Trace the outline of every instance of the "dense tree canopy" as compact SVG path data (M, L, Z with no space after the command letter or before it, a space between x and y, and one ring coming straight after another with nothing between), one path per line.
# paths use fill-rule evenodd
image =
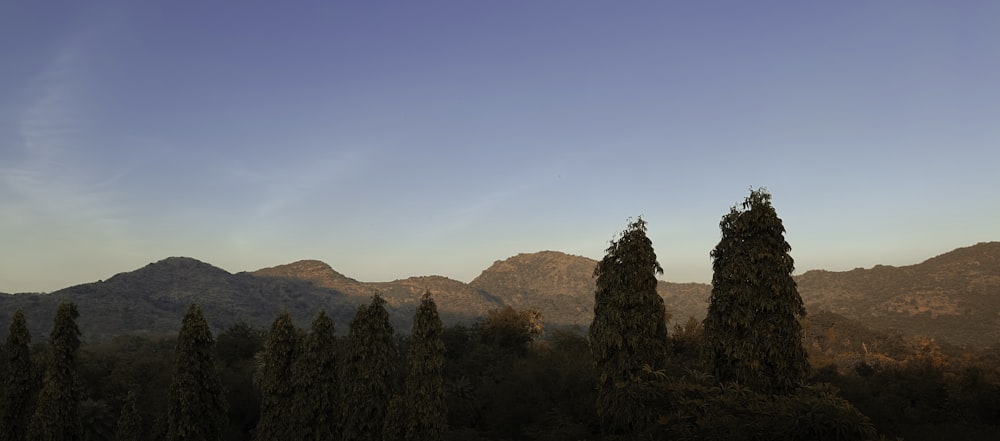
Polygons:
M736 382L763 392L779 392L791 390L804 380L809 371L807 356L802 346L801 324L797 320L806 313L792 276L794 262L789 253L791 248L784 238L785 229L771 202L771 195L761 189L752 191L739 208L734 206L720 221L721 240L712 252L713 264L713 285L708 314L704 322L705 355L711 372L720 382Z
M28 436L29 441L74 441L83 439L83 430L80 407L81 393L77 375L77 366L80 343L80 333L76 323L79 314L74 303L61 303L57 310L52 331L49 337L48 365L43 384L29 429Z
M385 308L385 301L376 293L369 305L360 306L350 324L348 339L348 353L345 397L343 437L344 441L378 441L382 439L382 432L393 391L391 380L397 355L394 337L394 331Z
M0 409L0 441L24 441L27 433L28 423L32 415L34 395L36 393L35 376L31 355L30 344L31 339L23 312L19 309L15 313L12 320L4 349L6 378L4 379L2 391L2 401Z
M174 371L169 395L167 441L220 441L226 422L227 411L222 384L216 368L216 350L213 336L199 306L193 303L184 318L181 330L176 343Z
M339 440L341 436L341 407L340 384L338 374L340 368L337 357L338 349L334 324L324 311L320 312L312 324L310 333L306 336L302 350L294 367L294 374L298 399L296 403L299 439L305 441Z
M300 339L299 331L292 322L287 310L277 317L267 335L264 346L264 350L260 357L260 365L258 375L258 385L261 395L261 405L260 418L253 437L258 441L267 441L287 437L299 430L295 405L297 401L293 368L299 351Z
M836 326L853 340L871 342L866 348L841 344L844 339L831 340L815 328L824 314L818 313L805 323L809 353L826 364L812 373L809 385L776 395L731 382L720 385L713 376L700 372L701 332L699 322L690 320L668 337L670 352L665 369L642 373L621 388L642 413L656 417L633 432L602 434L596 415L597 374L585 333L555 327L516 357L495 345L498 341L480 336L481 327L448 326L441 334L447 345L443 372L448 421L443 440L529 440L696 439L843 440L878 439L875 429L892 439L898 436L917 441L952 439L992 441L996 439L1000 393L1000 348L972 351L915 338L888 353L877 352L887 348L862 329L850 330ZM165 440L167 431L166 406L177 339L158 336L123 336L113 341L81 347L77 376L84 398L80 404L85 426L84 439L113 439L114 412L120 409L119 439L153 441ZM397 393L389 402L389 413L399 418L383 422L382 440L405 440L408 412L406 393ZM253 370L239 369L222 378L225 390L252 387ZM332 322L319 315L309 336L330 335L315 342L333 342ZM241 420L226 437L231 440L249 440L255 425ZM251 344L221 364L253 362ZM256 340L263 332L250 328L234 331L235 340ZM310 437L292 433L279 439L340 440L336 434ZM418 331L411 338L401 337L399 342L416 352ZM256 410L260 401L251 395L237 395ZM48 366L48 354L36 353L38 364ZM332 373L338 368L321 368L312 372ZM296 416L300 421L312 419L303 412ZM17 346L8 343L5 358ZM327 347L316 354L335 353ZM349 357L336 357L344 366ZM319 414L340 417L334 411ZM138 409L141 420L131 419Z
M409 441L440 441L445 429L447 412L444 399L443 371L445 355L445 348L442 339L443 326L437 311L436 304L427 291L421 299L421 303L415 314L407 361L408 367L405 396L406 420L405 438Z
M643 368L660 369L665 364L667 337L664 302L657 292L657 274L662 274L662 268L658 262L650 240L646 235L646 222L640 218L629 224L617 240L612 241L605 256L595 268L596 284L594 318L589 331L591 348L599 376L597 412L605 429L611 432L630 432L638 425L643 424L642 418L636 414L635 401L626 396L627 385L642 372Z
M533 309L517 310L510 306L489 310L486 317L477 324L477 332L482 342L512 354L523 355L532 341L544 333L544 326L542 314L538 311Z

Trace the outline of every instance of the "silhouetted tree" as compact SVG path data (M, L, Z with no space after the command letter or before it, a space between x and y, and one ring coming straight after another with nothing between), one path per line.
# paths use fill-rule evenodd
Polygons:
M193 303L184 318L176 345L174 371L169 396L167 430L167 441L221 441L227 411L221 382L216 367L216 350L213 336L199 306Z
M18 308L13 317L6 342L4 354L6 358L6 377L3 383L3 398L0 410L0 441L24 441L28 430L28 423L32 415L34 395L36 386L30 348L30 336L23 311Z
M299 331L294 325L287 311L280 314L273 323L266 337L258 374L258 385L261 395L261 405L260 418L253 437L259 441L268 441L286 438L300 429L295 410L297 400L293 369L299 349L300 341Z
M52 331L49 337L49 364L46 370L44 381L29 428L27 440L36 441L75 441L83 438L83 430L80 409L80 389L77 378L77 363L80 344L80 333L75 321L79 314L74 303L61 303L57 310Z
M646 222L640 218L630 223L617 240L612 241L605 256L595 268L596 284L594 318L589 331L590 345L599 377L598 383L597 413L606 432L627 433L648 422L646 416L641 416L637 407L642 405L628 396L628 389L644 368L659 369L664 365L666 355L667 333L664 302L657 292L657 274L662 274L662 268L656 259L651 240L646 235Z
M337 358L337 340L333 322L322 309L312 324L311 331L306 337L301 354L298 356L294 371L298 397L296 406L299 422L298 439L305 441L339 440L341 436L341 413Z
M369 305L360 306L350 324L348 340L348 357L344 410L345 414L343 432L343 441L377 441L382 439L382 433L392 392L391 382L396 354L394 331L385 308L385 301L376 293Z
M117 426L117 441L138 441L142 439L143 429L141 418L137 408L137 398L135 392L130 390L123 404Z
M434 301L427 291L422 297L421 302L415 314L408 356L408 373L406 379L406 424L405 439L409 441L436 441L441 440L446 424L447 414L444 398L443 372L445 347L442 338L443 326Z
M791 248L784 238L785 229L771 202L771 195L762 189L751 192L739 208L734 206L720 221L721 240L711 254L713 261L713 285L708 313L704 323L705 352L711 373L722 383L736 382L766 393L782 392L795 388L807 375L809 366L806 353L801 344L802 333L798 318L804 316L805 310L792 275L794 263L789 253Z

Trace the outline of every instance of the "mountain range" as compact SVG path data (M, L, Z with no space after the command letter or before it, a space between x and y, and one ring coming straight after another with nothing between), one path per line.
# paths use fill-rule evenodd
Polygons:
M214 330L219 331L240 321L266 328L280 311L287 310L299 326L306 327L321 307L334 319L339 332L344 333L358 305L368 302L374 293L384 296L396 330L408 333L414 309L424 291L431 291L446 324L472 324L491 309L509 306L519 309L531 308L541 312L548 326L577 325L585 328L592 319L595 260L554 251L520 254L494 263L468 284L441 276L421 276L387 282L362 282L343 275L321 261L305 260L250 272L231 273L193 258L171 257L101 281L69 287L47 294L28 293L0 295L0 323L8 323L15 309L23 309L36 342L46 335L58 302L74 300L81 314L78 322L85 341L99 341L124 333L176 333L186 308L192 302L200 303ZM838 272L813 269L795 277L808 311L837 314L876 330L892 330L907 335L926 335L952 344L982 347L1000 343L1000 242L986 242L948 252L915 265L897 267L878 265L872 268ZM682 323L690 317L701 319L705 315L711 288L709 284L658 282L658 290L674 323Z

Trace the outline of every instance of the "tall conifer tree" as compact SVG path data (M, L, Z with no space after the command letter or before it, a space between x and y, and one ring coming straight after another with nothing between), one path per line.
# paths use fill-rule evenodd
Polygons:
M294 368L297 392L299 399L296 404L298 423L298 440L307 441L339 440L341 436L341 398L337 359L337 340L333 322L322 309L312 324L311 331L305 339L302 352L298 357Z
M390 399L392 395L391 379L396 358L396 349L394 339L394 331L385 308L385 301L376 293L369 305L360 306L350 324L348 343L349 356L346 381L343 436L343 441L380 441Z
M777 393L793 389L804 379L809 369L806 353L801 344L801 326L797 319L806 314L792 274L795 265L789 253L791 248L784 238L785 229L771 202L771 196L764 188L750 192L740 208L734 207L720 221L721 240L712 252L713 264L713 285L708 313L704 323L704 352L711 371L719 381L740 383L766 393Z
M645 365L657 370L665 365L667 337L665 309L663 300L657 292L657 275L663 272L653 249L651 240L646 236L646 222L640 218L630 224L609 247L606 255L595 268L596 284L594 318L589 331L591 349L599 375L597 409L604 430L610 433L629 433L645 422L639 420L636 400L628 398L623 389L634 383Z
M74 303L60 303L57 311L52 332L49 337L49 363L28 432L28 440L33 441L76 441L83 439L83 429L80 408L81 393L77 377L77 363L80 344L80 333L75 321L80 316Z
M442 439L447 419L447 410L444 399L443 373L445 348L442 338L443 326L434 301L427 291L422 297L421 302L415 314L407 362L408 366L405 399L406 426L405 437L406 441L438 441Z
M167 428L167 441L220 441L226 424L227 409L221 381L216 366L216 350L213 336L199 306L193 303L184 318L182 327L176 344L174 372L169 394Z
M258 385L261 395L260 418L253 437L258 441L268 441L286 438L300 429L296 416L295 407L297 400L293 369L299 349L300 341L299 331L294 325L288 312L283 312L274 321L265 341L258 378Z
M15 313L11 322L5 348L6 376L3 386L3 399L0 409L0 441L24 441L28 430L28 423L32 417L33 403L36 386L30 348L30 337L23 311L18 309Z

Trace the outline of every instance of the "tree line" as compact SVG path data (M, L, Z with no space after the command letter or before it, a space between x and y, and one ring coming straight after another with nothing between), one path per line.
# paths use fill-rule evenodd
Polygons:
M930 422L971 439L995 436L1000 389L995 366L963 371L960 377L945 376L941 362L929 349L909 363L889 368L860 362L851 369L811 368L801 326L805 311L791 275L794 267L782 224L766 191L756 190L720 220L721 240L711 253L714 276L708 316L701 322L692 320L667 332L668 313L656 291L656 275L662 272L642 218L630 222L596 266L595 315L588 331L570 328L544 331L539 311L505 308L492 311L473 326L443 326L430 292L421 297L409 336L394 331L381 296L358 308L345 337L335 335L333 321L320 310L308 331L298 328L287 313L280 314L266 332L240 322L214 337L200 308L191 304L177 336L121 336L102 344L81 348L74 304L60 304L46 345L32 346L22 311L15 312L4 348L0 441L97 440L552 440L681 439L862 440L907 434L907 421ZM889 396L879 385L900 385ZM899 416L885 405L908 412ZM975 429L957 431L961 424Z

